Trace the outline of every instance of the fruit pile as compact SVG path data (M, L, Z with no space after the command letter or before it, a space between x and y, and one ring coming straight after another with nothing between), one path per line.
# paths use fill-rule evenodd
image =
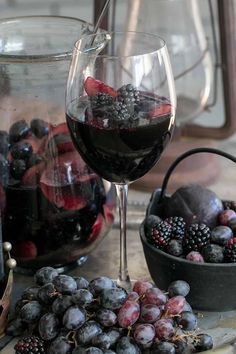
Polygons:
M147 216L145 220L145 234L148 241L155 247L173 256L185 258L190 261L197 262L220 263L224 262L231 263L236 263L236 202L222 201L212 192L204 188L197 185L189 185L179 188L163 205L163 212L161 217L153 214Z
M84 242L94 240L98 235L104 223L106 196L102 180L94 173L88 167L74 148L66 123L52 125L41 119L35 118L29 123L24 120L20 120L12 124L9 131L0 131L0 206L3 217L3 236L5 240L12 242L13 246L14 256L19 262L32 260L38 256L47 254L74 240ZM54 259L55 263L61 263L59 259ZM67 262L72 261L67 258Z
M86 118L90 125L92 123L97 126L107 128L109 124L109 128L117 128L134 127L140 125L142 120L147 123L147 119L150 121L155 118L171 114L171 106L167 98L152 95L142 91L137 90L132 84L127 84L122 86L117 90L100 81L95 79L92 77L87 77L84 84L84 87L89 99L87 103Z
M122 288L117 286L113 280L105 276L101 276L89 281L82 277L73 277L66 275L59 275L56 269L49 267L44 267L37 271L34 278L36 285L26 289L15 305L15 318L8 324L7 333L14 336L22 336L15 346L16 354L32 354L37 353L46 354L115 354L163 353L178 354L184 353L187 349L191 352L200 352L212 348L213 344L212 337L197 330L197 318L185 298L191 289L185 281L178 280L170 284L167 293L147 282L138 280L134 283L132 291L128 293Z

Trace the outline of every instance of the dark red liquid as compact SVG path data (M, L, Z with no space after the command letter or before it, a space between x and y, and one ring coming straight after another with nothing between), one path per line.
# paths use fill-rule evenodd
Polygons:
M160 117L150 119L146 119L146 124L135 126L137 127L116 127L102 128L94 124L89 124L86 122L82 122L77 118L77 114L73 111L73 115L67 113L67 123L75 146L89 166L102 177L110 182L121 183L129 183L145 175L154 165L159 159L166 145L170 139L173 128L173 124L171 118L171 114L166 114Z

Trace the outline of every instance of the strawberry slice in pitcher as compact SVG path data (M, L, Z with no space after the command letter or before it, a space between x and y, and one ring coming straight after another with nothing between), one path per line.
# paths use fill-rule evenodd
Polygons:
M117 92L115 89L99 80L97 80L92 77L87 77L87 78L84 83L84 88L88 96L94 96L98 93L104 93L108 94L113 97L117 97Z
M86 165L80 156L76 151L68 152L57 157L50 161L41 176L40 183L41 189L44 195L50 202L58 207L67 210L78 210L86 206L88 195L88 189L85 184L97 177L95 173L89 173Z
M166 115L171 114L171 110L172 108L170 104L162 103L162 104L155 106L155 108L149 112L149 117L152 119L158 118Z

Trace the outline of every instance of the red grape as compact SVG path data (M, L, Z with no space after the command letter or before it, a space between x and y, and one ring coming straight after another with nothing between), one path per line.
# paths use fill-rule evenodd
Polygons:
M119 310L117 318L118 320L119 325L124 328L127 328L131 326L138 320L140 313L140 306L138 302L134 301L127 300L122 306Z
M167 340L174 336L175 331L173 326L171 322L167 319L161 319L154 323L155 330L156 334L156 337L161 340Z
M133 291L132 291L128 294L127 299L127 300L136 301L138 301L140 296L139 295L137 292Z
M165 306L165 313L169 315L176 315L182 312L186 301L184 297L180 295L172 297L168 300Z
M140 317L140 321L147 323L153 323L157 321L160 317L161 313L160 309L157 305L153 304L143 304L141 307Z
M143 299L143 303L148 304L154 304L158 306L160 306L166 303L167 301L167 297L160 289L152 287L154 288L148 288L145 294L145 298Z
M152 344L155 337L155 328L153 325L149 324L138 324L135 329L134 334L134 338L136 342L136 343L140 344L143 348L149 348Z
M141 295L145 294L148 289L153 287L153 286L150 282L139 280L138 280L134 283L133 290L133 291L137 292L140 296Z

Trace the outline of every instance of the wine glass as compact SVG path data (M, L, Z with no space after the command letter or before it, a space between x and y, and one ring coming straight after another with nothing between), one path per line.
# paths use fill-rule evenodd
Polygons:
M174 82L166 44L162 39L155 35L146 33L130 32L103 32L86 36L77 41L74 48L67 84L66 95L66 114L68 127L71 134L74 145L88 165L100 176L115 185L119 203L120 227L120 265L117 284L130 291L131 285L127 263L126 234L126 217L128 185L146 174L160 158L163 151L172 136L175 119L176 101Z

